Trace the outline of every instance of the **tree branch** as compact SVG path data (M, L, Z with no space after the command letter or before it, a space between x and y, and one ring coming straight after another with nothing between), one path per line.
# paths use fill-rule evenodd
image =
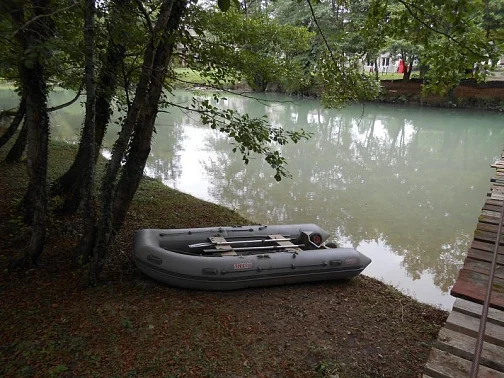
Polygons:
M13 31L12 37L15 37L17 33L24 29L30 24L39 19L45 17L49 17L61 12L68 10L80 4L76 2L68 6L54 11L50 13L37 15L28 21L18 29L14 32Z
M403 4L406 9L411 16L420 23L427 28L432 31L436 33L444 36L461 47L465 49L476 56L481 58L488 59L488 57L481 54L475 51L449 34L433 27L427 23L422 20L411 8L412 5L407 3L405 0L396 0L400 3Z
M321 28L316 17L310 0L306 0L311 12L312 17L323 40L326 47L327 48L332 60L336 65L336 60L328 42L324 34L323 33Z
M213 89L247 98L255 100L264 105L269 105L269 103L289 103L296 104L296 101L290 100L277 100L279 99L274 100L262 99L252 96L244 94L248 92L237 92L214 85L207 83L203 83L201 84L197 84L198 86ZM187 84L195 85L195 83L191 82L175 77L171 76L166 76L172 79ZM166 85L165 88L169 90Z
M71 105L77 101L81 94L83 89L84 83L81 83L81 85L77 92L75 97L69 101L59 105L52 107L47 108L47 113L60 110ZM11 109L0 112L0 119L4 117L11 117L16 115L18 111L13 109Z
M150 33L152 34L154 33L154 29L149 15L142 2L142 0L135 0L140 11L144 17L145 19Z

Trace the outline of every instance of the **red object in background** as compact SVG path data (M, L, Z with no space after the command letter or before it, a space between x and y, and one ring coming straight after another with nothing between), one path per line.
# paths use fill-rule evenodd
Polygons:
M402 60L403 59L399 60L398 73L404 73L404 69L405 69L404 65L404 61Z

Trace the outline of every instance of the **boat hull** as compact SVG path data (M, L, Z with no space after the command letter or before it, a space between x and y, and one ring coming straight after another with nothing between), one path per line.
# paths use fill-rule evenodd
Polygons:
M281 234L290 237L295 244L301 241L301 232L317 233L325 240L330 235L316 225L301 225L269 226L265 229L259 229L265 226L246 226L242 228L210 228L175 230L167 230L151 229L138 231L135 236L134 259L139 270L153 279L178 287L205 290L235 290L244 288L352 278L361 273L371 260L353 248L324 248L293 252L289 250L271 251L249 255L219 256L207 256L175 252L183 244L203 242L211 236L220 236L240 238L250 235L257 237L273 234Z

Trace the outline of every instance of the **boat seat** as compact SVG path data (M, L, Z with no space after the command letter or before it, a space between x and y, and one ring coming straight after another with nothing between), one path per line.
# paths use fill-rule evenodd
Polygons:
M224 237L209 237L210 241L215 245L215 249L218 250L226 250L222 252L219 253L223 256L237 256L237 254L233 249L232 251L232 247L227 241Z
M287 252L297 252L302 251L302 249L293 244L291 241L287 241L285 240L285 236L278 234L267 235L271 239L283 239L280 241L275 242L280 246L284 246L288 247L284 250Z

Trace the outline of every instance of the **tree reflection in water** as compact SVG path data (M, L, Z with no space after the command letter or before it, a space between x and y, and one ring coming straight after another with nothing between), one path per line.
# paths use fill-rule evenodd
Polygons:
M443 292L447 292L456 278L477 222L492 172L489 166L500 153L504 139L501 114L375 105L371 104L350 106L342 110L322 109L317 101L292 99L278 95L259 96L274 102L261 102L226 93L227 100L220 104L257 117L266 114L271 123L290 129L304 128L314 133L310 141L282 147L282 152L288 161L293 178L277 183L268 164L258 157L245 166L240 156L231 152L230 141L217 132L201 126L197 117L173 109L158 116L153 144L146 171L166 184L238 210L242 214L263 223L289 223L316 222L339 239L340 243L366 249L378 261L382 253L387 260L380 262L385 281L390 271L384 268L401 263L411 281L432 276L432 283ZM78 141L83 113L78 103L52 115L51 138ZM17 101L12 92L0 90L2 108L16 107ZM103 145L110 148L117 136L118 126L111 124ZM73 92L63 91L52 95L53 103L62 103L73 97ZM189 104L193 94L181 90L175 94L174 102Z
M271 168L258 157L245 167L239 156L230 153L229 141L218 134L209 133L207 140L210 149L218 152L216 157L203 163L211 181L211 194L215 200L259 221L272 223L293 222L317 222L339 238L343 244L357 246L365 241L383 244L402 259L402 264L412 279L419 279L423 273L431 273L435 285L446 293L455 280L471 239L484 198L491 172L489 165L501 150L504 134L498 122L500 115L431 109L403 108L371 105L355 106L339 111L321 109L315 101L304 101L298 104L279 104L265 111L273 122L288 128L303 127L315 133L308 143L283 146L281 151L287 158L293 179L277 183L273 180ZM250 110L243 106L252 100L232 98L250 113L258 112L256 103Z

